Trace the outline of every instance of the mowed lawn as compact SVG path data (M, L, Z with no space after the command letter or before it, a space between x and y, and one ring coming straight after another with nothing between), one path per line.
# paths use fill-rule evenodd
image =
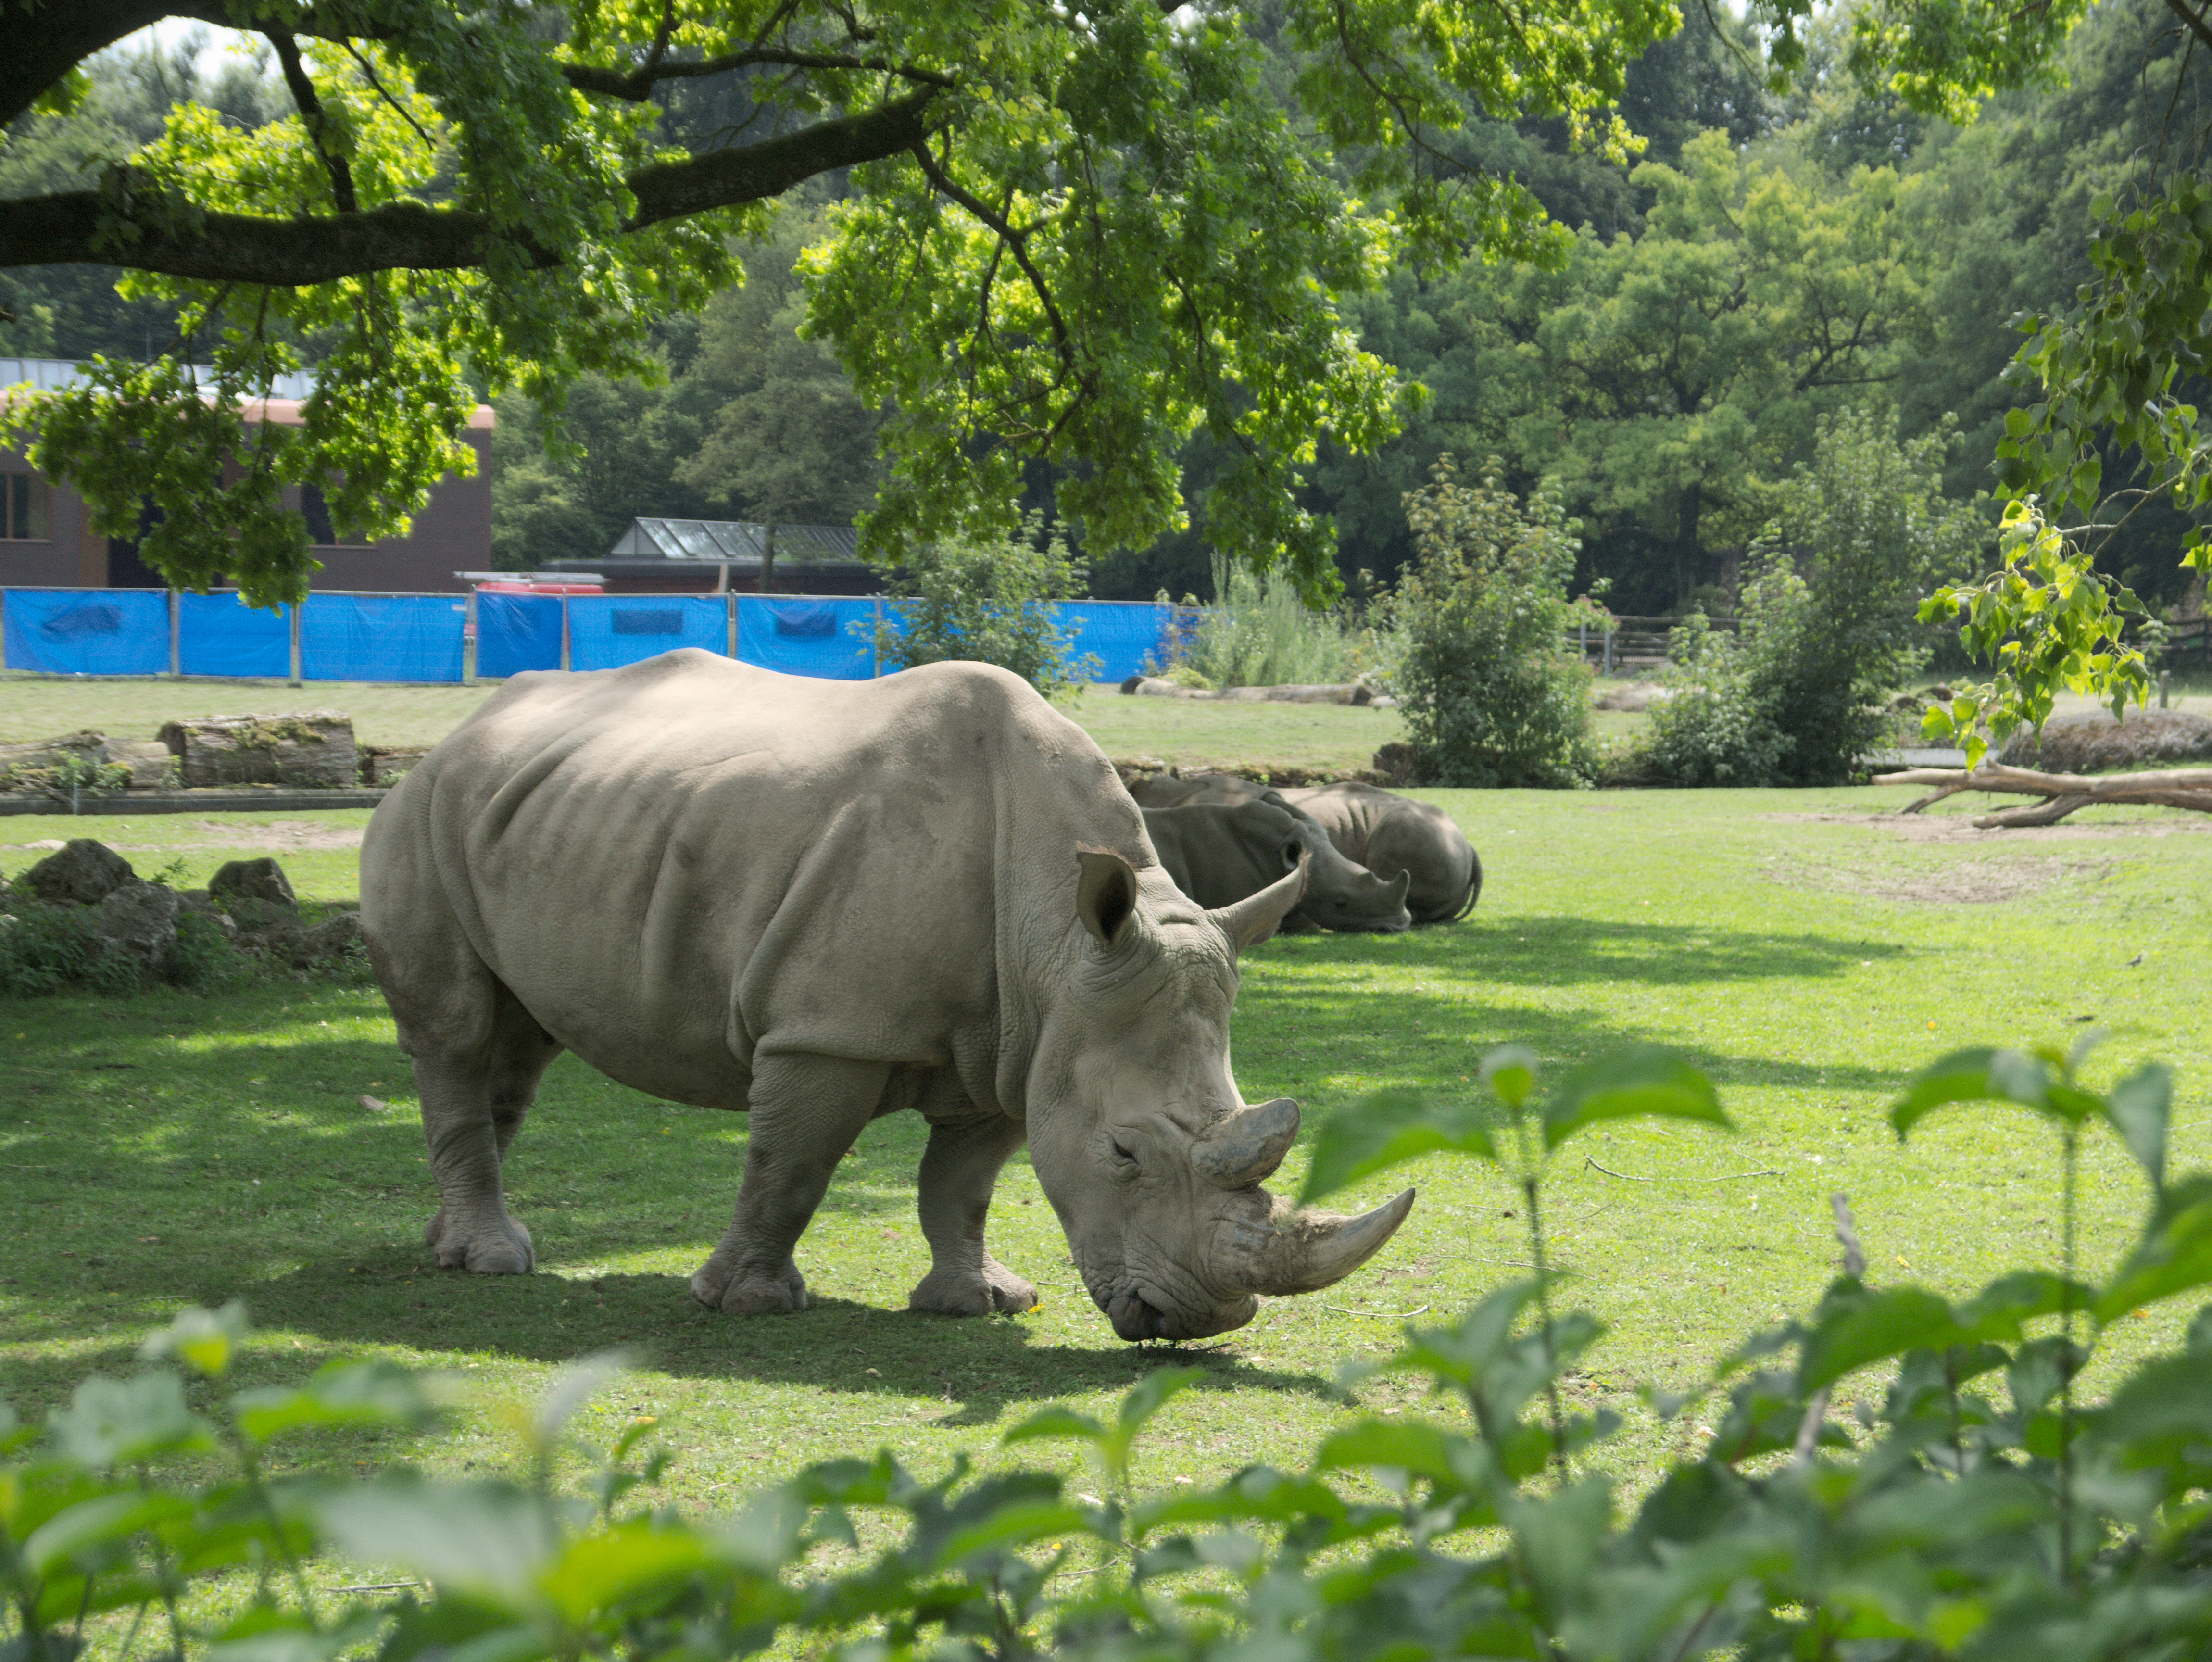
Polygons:
M334 710L351 716L360 743L386 746L433 745L470 714L501 685L407 686L383 684L137 680L87 681L0 675L0 743L31 742L88 728L119 739L152 739L165 721L188 717ZM1363 707L1174 700L1121 697L1114 685L1098 684L1062 706L1111 756L1149 758L1176 766L1237 765L1343 771L1367 768L1377 746L1406 736L1396 712Z
M726 1222L744 1150L745 1120L649 1100L564 1057L554 1067L509 1168L511 1202L535 1234L542 1269L528 1278L477 1278L430 1267L418 1231L434 1206L407 1068L374 989L289 982L227 994L0 1004L0 1394L35 1419L90 1370L128 1370L139 1339L182 1304L244 1299L258 1327L247 1379L294 1379L327 1358L377 1353L467 1374L491 1400L533 1394L568 1358L623 1346L637 1367L593 1414L652 1413L678 1458L663 1486L680 1503L715 1507L812 1459L887 1445L933 1476L964 1448L993 1464L998 1431L1051 1400L1096 1410L1164 1360L1198 1360L1208 1380L1164 1414L1136 1465L1140 1484L1208 1480L1257 1459L1293 1464L1349 1409L1338 1370L1525 1271L1518 1197L1491 1172L1438 1158L1413 1171L1422 1200L1382 1256L1336 1289L1267 1305L1253 1325L1212 1346L1173 1354L1124 1346L1081 1293L1053 1216L1025 1163L1008 1168L992 1219L994 1251L1044 1288L1042 1312L966 1323L907 1314L904 1295L927 1265L911 1205L923 1127L904 1116L871 1127L799 1250L813 1305L797 1317L732 1319L692 1305L686 1280ZM1610 1324L1576 1393L1625 1414L1630 1429L1600 1457L1637 1483L1711 1416L1658 1422L1637 1391L1691 1385L1747 1330L1809 1306L1834 1269L1827 1196L1849 1193L1877 1281L1922 1278L1954 1293L2059 1251L2055 1148L2025 1117L1954 1110L1899 1148L1881 1113L1911 1070L1954 1046L2110 1034L2091 1071L2101 1081L2154 1058L2177 1068L2176 1165L2203 1165L2212 1150L2204 950L2212 824L2169 810L2098 810L2039 832L1975 833L1967 807L1901 819L1905 793L1437 793L1481 849L1488 879L1471 921L1397 937L1291 938L1249 954L1234 1039L1245 1095L1300 1098L1310 1128L1383 1086L1468 1093L1482 1053L1501 1042L1533 1045L1550 1071L1627 1039L1673 1044L1717 1079L1741 1135L1626 1127L1566 1147L1547 1202L1572 1303ZM83 831L194 882L241 853L276 853L309 898L349 898L363 812L0 821L0 873ZM432 1440L325 1446L367 1466L399 1455L439 1469L510 1470L517 1451L489 1405ZM2099 1140L2085 1160L2085 1255L2101 1269L2141 1209L2143 1191L2124 1154ZM2127 1324L2126 1348L2173 1342L2189 1310L2160 1310ZM1378 1379L1355 1387L1369 1403L1414 1405L1400 1385ZM1273 1186L1296 1188L1304 1145Z

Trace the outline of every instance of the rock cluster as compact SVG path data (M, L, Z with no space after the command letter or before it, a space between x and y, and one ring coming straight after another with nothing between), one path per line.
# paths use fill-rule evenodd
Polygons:
M2190 710L2130 710L2123 721L2102 709L2058 716L2047 723L2039 737L2025 728L2014 733L1998 759L2005 764L2059 773L2096 773L2163 764L2212 760L2212 719Z
M268 963L303 969L341 959L358 947L362 940L358 913L344 911L310 925L301 915L292 886L278 863L271 858L230 861L217 870L206 890L179 891L140 879L126 859L95 840L80 838L35 864L0 895L0 928L17 927L39 912L66 910L83 914L103 956L118 953L134 962L143 982L177 979L180 921L197 915L241 952Z
M0 744L0 793L39 793L69 799L74 788L100 794L118 790L231 788L245 786L347 789L392 786L425 755L425 746L358 745L349 715L327 712L198 717L166 722L155 740L125 740L88 729L34 743Z

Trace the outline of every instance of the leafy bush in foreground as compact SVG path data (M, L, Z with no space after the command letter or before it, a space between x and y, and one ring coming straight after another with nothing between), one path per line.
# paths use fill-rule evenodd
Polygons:
M2101 1403L2079 1400L2074 1384L2104 1330L2147 1304L2212 1284L2212 1173L2167 1174L2168 1075L2153 1066L2099 1096L2079 1081L2077 1053L1963 1050L1923 1072L1891 1111L1900 1137L1951 1105L1994 1100L2041 1117L2062 1143L2065 1262L2010 1273L1958 1303L1915 1286L1868 1286L1842 1196L1835 1205L1850 1265L1807 1317L1752 1336L1717 1368L1717 1433L1626 1518L1597 1459L1613 1421L1566 1413L1558 1381L1602 1336L1593 1318L1552 1310L1540 1213L1547 1160L1584 1128L1633 1115L1727 1125L1709 1082L1664 1053L1638 1049L1579 1067L1538 1107L1533 1059L1509 1048L1484 1065L1497 1105L1381 1099L1323 1128L1305 1200L1442 1148L1503 1164L1523 1190L1535 1276L1496 1291L1451 1326L1415 1330L1376 1370L1422 1379L1449 1406L1430 1416L1364 1417L1329 1434L1297 1471L1251 1467L1217 1488L1132 1495L1127 1455L1149 1420L1197 1372L1162 1370L1128 1393L1111 1423L1050 1408L1006 1433L1007 1444L1068 1439L1089 1445L1108 1479L1099 1501L1043 1470L920 1482L888 1455L818 1464L731 1518L694 1522L635 1501L662 1460L633 1461L645 1424L623 1433L587 1498L555 1495L547 1476L563 1423L607 1367L586 1363L556 1383L531 1427L533 1483L267 1475L272 1446L307 1427L426 1422L433 1408L421 1380L387 1363L330 1366L301 1387L238 1392L216 1420L194 1412L175 1371L86 1380L42 1441L0 1410L0 1577L11 1607L8 1662L68 1662L108 1613L183 1662L325 1662L343 1653L392 1662L521 1662L594 1656L705 1662L769 1649L870 1662L1057 1655L1105 1662L1504 1657L1678 1662L1683 1659L2189 1658L2212 1641L2212 1308L2192 1324L2184 1350L2137 1365ZM2153 1199L2140 1239L2104 1286L2081 1283L2071 1258L2079 1148L2100 1124L2118 1134L2146 1174ZM243 1330L238 1309L186 1312L147 1352L220 1376ZM324 1551L400 1569L426 1584L401 1596L318 1604L303 1565ZM185 1580L219 1569L253 1573L248 1607L216 1631L197 1630L179 1611ZM1892 1373L1881 1406L1839 1425L1826 1412L1832 1386L1869 1367ZM204 1484L154 1476L161 1462L216 1454L227 1474ZM862 1554L854 1518L880 1513L897 1538ZM1349 1475L1378 1479L1388 1501L1352 1498Z

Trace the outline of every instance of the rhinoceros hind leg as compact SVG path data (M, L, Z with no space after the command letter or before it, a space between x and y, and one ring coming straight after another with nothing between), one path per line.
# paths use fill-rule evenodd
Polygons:
M749 1097L750 1123L743 1182L732 1224L715 1250L691 1279L691 1294L707 1306L737 1314L789 1312L806 1307L805 1285L791 1253L823 1196L836 1165L864 1129L882 1097L890 1071L888 1065L808 1053L755 1051Z
M504 988L494 983L487 1032L457 1044L442 1034L415 1036L414 1064L431 1166L441 1190L441 1207L424 1229L424 1239L440 1266L489 1274L527 1274L535 1265L531 1233L506 1210L501 1180L503 1161L529 1111L544 1072L561 1048Z
M950 1315L1014 1313L1037 1306L1036 1288L991 1257L984 1245L985 1221L996 1177L1003 1163L1024 1141L1025 1127L1008 1117L996 1115L933 1124L921 1167L918 1202L922 1231L933 1251L933 1268L909 1295L910 1310Z

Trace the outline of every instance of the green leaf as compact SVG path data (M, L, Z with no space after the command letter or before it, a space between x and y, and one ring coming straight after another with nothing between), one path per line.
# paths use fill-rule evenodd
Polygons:
M215 1446L205 1423L186 1407L181 1379L165 1371L143 1374L125 1382L97 1375L79 1385L68 1408L50 1416L53 1434L64 1457L95 1470L138 1463L165 1453L210 1451Z
M230 1412L241 1434L253 1442L264 1442L283 1432L309 1426L420 1425L429 1420L433 1408L415 1373L394 1363L380 1361L330 1364L319 1370L306 1386L296 1389L271 1387L236 1393L229 1403Z
M1907 1287L1869 1291L1847 1277L1832 1288L1814 1324L1804 1338L1797 1379L1798 1391L1808 1394L1857 1368L1916 1348L1941 1348L1957 1341L1958 1327L1948 1302L1923 1288Z
M1000 1440L1000 1446L1010 1446L1023 1443L1056 1439L1075 1439L1102 1447L1106 1435L1105 1428L1097 1419L1060 1405L1052 1405L1035 1414L1003 1433Z
M1889 1118L1902 1140L1920 1120L1938 1107L1957 1103L1996 1100L2023 1107L2063 1124L2079 1124L2102 1109L2098 1098L2053 1078L2049 1065L2039 1057L2015 1050L1974 1047L1948 1054L1918 1074L1890 1111Z
M1495 1162L1498 1157L1489 1125L1490 1111L1468 1102L1437 1104L1409 1093L1386 1093L1368 1098L1356 1106L1338 1109L1322 1123L1313 1146L1309 1170L1297 1203L1306 1206L1380 1172L1441 1149L1462 1153Z
M1563 1080L1544 1112L1546 1148L1555 1148L1579 1129L1601 1122L1634 1117L1656 1117L1693 1121L1732 1132L1735 1128L1720 1106L1711 1081L1680 1057L1657 1046L1632 1044L1575 1067Z
M1441 1493L1465 1492L1482 1495L1502 1476L1483 1443L1423 1421L1392 1422L1370 1418L1340 1429L1324 1439L1313 1463L1316 1472L1381 1469L1426 1479Z
M2101 1106L2104 1113L2156 1187L2164 1182L2172 1093L2172 1070L2162 1064L2151 1064L2123 1080L2108 1093Z
M635 1598L689 1577L706 1567L714 1557L705 1537L688 1528L641 1518L573 1542L542 1572L539 1583L547 1598L568 1622L580 1627Z
M70 1562L87 1574L101 1566L136 1535L161 1525L191 1516L193 1507L188 1501L171 1494L135 1489L99 1495L65 1508L33 1531L21 1546L22 1565L34 1576L45 1577Z
M1124 1394L1118 1407L1115 1437L1125 1451L1145 1425L1170 1401L1206 1377L1206 1370L1197 1366L1155 1369Z
M1509 1108L1518 1109L1534 1091L1536 1079L1537 1058L1533 1051L1522 1045L1507 1045L1496 1048L1484 1056L1479 1075Z
M2108 1324L2148 1304L2212 1284L2212 1175L2193 1175L2162 1190L2149 1221L2135 1250L2097 1298L2094 1308L2098 1321Z
M248 1329L246 1308L240 1300L232 1300L216 1311L193 1306L178 1313L167 1328L149 1337L141 1347L141 1358L152 1361L177 1355L204 1377L220 1377L227 1371Z
M506 1484L430 1483L408 1475L353 1486L324 1497L313 1508L324 1531L339 1549L359 1558L391 1565L436 1581L441 1587L520 1614L538 1608L542 1575L558 1554L560 1532L552 1513L533 1496Z

